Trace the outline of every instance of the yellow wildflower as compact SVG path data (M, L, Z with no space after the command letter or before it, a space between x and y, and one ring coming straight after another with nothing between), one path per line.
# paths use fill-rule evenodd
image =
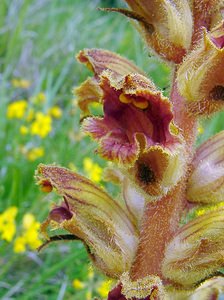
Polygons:
M10 207L7 209L1 214L0 215L0 227L1 239L8 241L6 242L11 242L15 234L16 230L15 218L18 210L17 208L13 206L14 207Z
M102 168L97 164L92 161L92 159L87 157L83 160L84 170L91 180L95 182L99 182L101 179L102 172Z
M46 94L42 92L41 92L36 95L32 97L31 96L31 101L36 104L41 104L45 102L46 100Z
M60 118L62 115L62 111L59 106L54 106L50 108L48 112L48 114L55 118Z
M23 118L24 115L27 107L27 101L23 100L18 100L8 105L7 112L7 117L10 119L16 118L19 119Z
M28 134L29 130L27 126L23 125L20 127L20 132L23 136L24 135Z
M91 300L92 298L92 292L91 291L87 291L86 296L86 300Z
M28 151L26 155L28 160L33 161L37 160L39 158L44 156L44 148L42 147L36 147Z
M100 286L97 289L98 292L101 297L105 298L107 297L109 292L111 288L111 282L112 281L109 280L101 282Z
M24 237L22 236L20 236L15 239L13 249L15 253L22 253L26 251L26 242Z
M12 85L16 88L21 88L26 89L30 87L31 83L29 80L23 79L21 79L15 78L11 80Z
M29 109L26 116L26 120L29 122L33 120L35 115L34 110L35 109L30 108L32 109Z
M35 219L34 215L30 213L27 213L23 216L22 225L24 229L28 229L35 223Z
M35 119L31 124L30 130L32 135L38 135L43 138L47 136L52 129L52 120L50 116L42 113L43 112L40 112L36 113Z
M33 214L28 213L24 215L23 220L22 222L24 231L23 235L26 241L26 243L31 249L35 249L40 246L42 242L41 241L39 238L39 232L40 224L39 222L35 220L35 218Z
M34 250L39 247L42 243L40 239L39 238L39 233L40 223L36 221L34 215L30 213L26 213L23 217L22 223L23 229L23 231L21 235L15 239L14 246L14 252L19 253L21 253L25 251L27 246L28 247L33 250Z
M90 266L88 270L88 272L87 276L89 280L92 280L94 276L94 272L92 267Z
M85 286L85 284L81 281L77 279L74 279L72 284L75 289L83 289Z

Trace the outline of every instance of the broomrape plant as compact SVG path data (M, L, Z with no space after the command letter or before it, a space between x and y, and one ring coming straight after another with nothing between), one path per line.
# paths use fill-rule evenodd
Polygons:
M172 87L169 99L163 95L138 67L126 59L109 51L98 49L85 49L78 54L77 59L93 71L93 77L88 78L81 86L75 89L79 105L85 117L81 128L99 143L98 154L114 164L104 172L107 179L120 185L125 204L119 203L113 199L102 189L86 178L64 168L53 165L39 165L35 177L44 192L55 190L62 198L62 202L53 207L47 219L42 225L42 231L47 237L47 227L62 228L70 233L68 237L82 240L94 265L106 275L119 281L108 295L108 300L143 299L217 299L219 294L224 292L224 278L221 269L224 265L224 206L220 205L224 198L224 131L217 134L194 151L198 119L202 116L209 116L214 112L222 110L224 106L224 22L223 18L224 2L219 0L171 1L125 0L131 9L105 9L120 13L133 20L149 47L161 58L169 62L173 69ZM179 225L192 208L202 208L212 204L217 206L183 225ZM89 103L98 102L103 106L104 117L90 116ZM57 239L51 236L46 243Z

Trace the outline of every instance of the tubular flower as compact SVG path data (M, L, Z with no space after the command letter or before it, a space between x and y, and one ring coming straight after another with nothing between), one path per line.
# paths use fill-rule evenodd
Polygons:
M224 131L217 134L195 150L199 115L206 114L223 109L224 83L223 79L224 55L224 21L220 21L221 15L222 1L160 1L126 0L132 11L121 9L107 9L120 12L138 21L149 45L162 57L175 62L170 99L164 97L151 81L131 62L120 56L108 51L93 49L85 49L79 53L78 60L86 65L95 74L75 90L79 105L84 114L82 129L99 143L98 153L113 164L102 174L102 178L114 182L120 186L122 196L115 201L102 189L98 187L91 181L66 169L52 165L39 165L36 175L37 181L44 193L54 190L63 198L60 204L53 206L46 221L42 225L42 231L48 239L44 245L59 239L80 239L85 244L91 260L99 269L110 277L118 279L117 285L108 293L108 300L196 300L218 299L219 294L224 292L224 208L223 204L224 168ZM94 101L103 107L103 116L91 116L89 105ZM68 231L70 235L47 237L48 226L54 229L60 228Z
M98 78L98 83L101 90L101 95L99 99L103 106L104 112L104 118L94 117L89 117L84 120L83 125L83 130L88 133L99 142L99 148L98 152L105 158L119 164L122 167L128 168L131 181L135 181L137 187L153 197L166 193L172 185L178 182L184 171L183 165L184 163L184 143L178 129L172 121L173 117L171 102L157 90L152 82L143 75L136 73L126 74L131 70L135 68L125 61L125 67L119 75L110 67L106 72L101 66L101 61L105 61L105 56L111 59L116 57L112 52L110 56L107 50L106 55L101 51L97 55L97 60L92 60L91 68L95 69L95 73ZM82 85L78 90L78 100L81 90L84 95L86 85ZM92 57L91 53L95 54L95 49L86 51L86 57Z
M63 200L61 204L54 207L51 211L48 218L43 227L43 232L48 224L52 225L55 228L62 228L66 230L83 241L89 249L90 256L94 263L104 272L112 277L119 277L124 271L129 269L135 253L138 239L138 231L133 224L131 220L122 208L100 188L96 186L89 180L81 176L66 169L51 165L51 166L40 165L37 172L37 179L39 184L46 190L46 186L50 186L56 190L58 194L62 196Z
M122 9L108 9L106 10L120 12L128 17L137 21L140 31L146 41L147 45L151 48L163 58L176 63L180 63L190 46L193 27L192 14L188 1L184 0L182 1L176 0L172 1L162 0L164 1L131 0L125 0L132 10Z
M224 108L224 79L223 75L224 61L224 20L219 25L210 32L204 30L202 38L195 49L186 58L184 62L178 70L177 79L178 86L180 93L186 100L187 109L194 114L210 114Z

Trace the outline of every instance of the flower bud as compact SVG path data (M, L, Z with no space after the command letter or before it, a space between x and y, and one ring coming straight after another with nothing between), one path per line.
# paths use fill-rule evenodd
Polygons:
M191 52L180 67L177 74L177 81L179 92L186 100L186 105L189 112L198 115L208 115L216 111L218 111L224 108L224 78L223 74L224 64L224 21L210 32L204 31L203 37L194 51Z
M60 205L54 207L51 211L47 220L42 227L43 231L46 231L46 227L50 224L54 228L62 228L79 238L85 243L90 250L90 258L93 260L94 264L110 277L119 277L125 271L129 270L135 254L138 240L138 233L135 227L132 223L123 209L108 195L100 188L95 185L89 180L67 169L58 167L53 165L44 165L40 164L38 168L36 175L37 180L40 185L49 183L64 200Z
M188 182L187 191L187 196L189 201L193 202L197 202L210 204L219 202L224 201L224 131L221 131L199 147L197 151L193 160L192 165L193 170Z
M108 9L106 10L119 12L134 20L138 21L139 28L148 45L152 49L163 58L176 63L180 63L189 48L191 43L192 29L193 25L192 20L192 16L189 4L186 0L181 1L179 0L169 1L167 0L163 1L133 0L125 0L132 10L120 9Z

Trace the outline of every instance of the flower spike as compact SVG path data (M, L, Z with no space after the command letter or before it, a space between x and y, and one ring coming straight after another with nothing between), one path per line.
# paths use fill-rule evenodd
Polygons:
M135 253L138 239L138 234L137 230L128 217L124 210L100 188L96 186L89 180L67 169L58 167L53 165L46 165L40 164L36 173L37 182L40 186L44 183L48 182L57 193L63 197L63 202L52 209L46 222L43 224L42 228L45 232L48 225L50 225L54 228L61 228L80 238L90 248L91 258L97 267L109 276L117 278L125 271L129 270L132 261Z

